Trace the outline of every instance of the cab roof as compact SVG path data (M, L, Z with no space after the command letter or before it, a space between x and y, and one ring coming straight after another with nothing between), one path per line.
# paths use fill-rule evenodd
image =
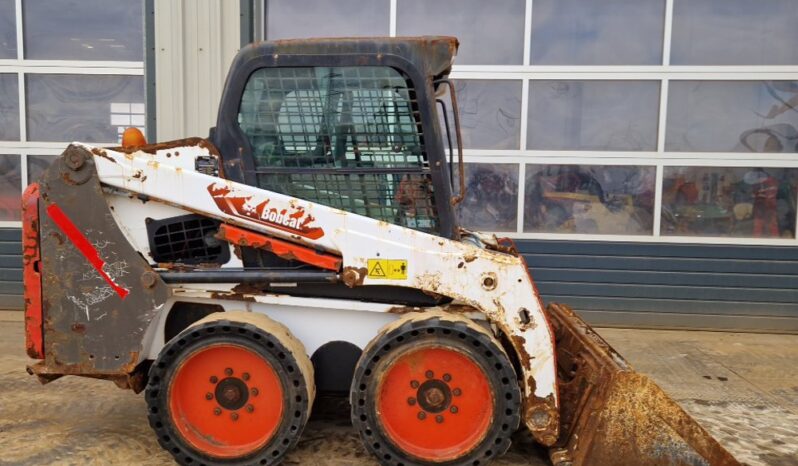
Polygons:
M279 55L392 55L400 57L408 61L417 69L427 76L435 78L448 75L459 44L457 38L449 36L419 36L417 37L363 37L296 39L257 42L244 47L237 56L234 65L261 56L276 56L279 63Z

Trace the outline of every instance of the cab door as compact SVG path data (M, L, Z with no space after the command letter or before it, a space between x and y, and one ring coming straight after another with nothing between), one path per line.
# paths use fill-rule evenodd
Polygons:
M260 187L379 220L435 234L440 234L430 167L424 150L420 128L416 123L408 81L395 69L385 66L356 66L352 67L296 67L262 68L252 73L245 87L238 115L238 123L251 148L251 182Z
M450 179L439 134L438 117L431 94L431 81L405 68L390 65L390 57L381 57L370 65L367 54L357 59L324 55L314 58L307 56L279 57L280 66L252 66L235 93L236 75L244 75L244 71L231 74L220 112L220 121L212 138L221 151L227 178L401 226L440 236L454 237L456 232L452 207Z

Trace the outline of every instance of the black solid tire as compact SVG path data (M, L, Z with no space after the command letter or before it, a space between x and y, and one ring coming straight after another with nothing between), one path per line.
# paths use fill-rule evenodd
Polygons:
M369 344L358 362L351 390L352 422L367 449L384 465L399 466L423 465L468 466L486 465L494 458L505 453L511 444L511 435L518 429L522 399L515 370L508 357L495 338L461 321L431 316L429 318L410 320L397 328L382 334ZM444 462L425 462L406 453L391 442L382 430L375 410L377 381L375 376L385 369L384 364L394 352L431 341L435 340L436 345L449 345L465 352L481 366L490 380L495 396L493 421L482 441L469 452L455 459Z
M149 423L157 435L159 444L173 456L178 463L185 465L274 465L279 463L285 454L295 446L309 417L309 404L307 383L294 356L278 338L251 324L230 320L216 320L188 328L172 340L164 347L151 367L145 396L147 404ZM246 456L229 459L216 458L197 450L182 438L171 420L168 399L169 385L181 360L196 349L214 343L233 343L249 348L266 359L273 367L281 380L284 396L283 411L285 415L279 427L267 444L257 451Z

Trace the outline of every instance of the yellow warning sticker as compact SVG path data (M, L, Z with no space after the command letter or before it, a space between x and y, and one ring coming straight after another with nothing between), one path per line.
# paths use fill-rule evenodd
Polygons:
M402 280L407 278L407 260L383 259L368 259L368 277L374 279L379 279Z

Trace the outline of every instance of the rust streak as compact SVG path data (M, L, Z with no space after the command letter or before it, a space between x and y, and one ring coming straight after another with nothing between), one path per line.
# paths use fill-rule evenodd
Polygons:
M571 462L575 465L592 464L706 465L735 466L740 464L676 403L671 399L650 379L636 372L598 335L567 306L552 304L545 310L555 332L560 402L561 434L550 453L553 460Z
M113 147L109 147L106 149L129 154L139 151L154 155L161 150L166 150L175 148L197 146L208 150L213 155L219 155L218 150L210 142L205 139L197 137L190 138L180 139L177 140L131 147L127 148L119 146Z
M91 153L96 156L101 157L110 161L114 163L117 163L117 161L108 155L104 149L96 147L91 148Z
M366 267L358 267L347 266L349 267L344 267L342 275L342 280L346 286L351 288L362 285L365 278L367 276L368 270Z
M255 297L251 294L247 294L240 292L243 285L239 285L233 288L234 292L215 292L211 293L211 298L215 299L239 301L250 302L255 302ZM255 294L262 294L262 291L252 286L246 288L247 291L250 291Z

